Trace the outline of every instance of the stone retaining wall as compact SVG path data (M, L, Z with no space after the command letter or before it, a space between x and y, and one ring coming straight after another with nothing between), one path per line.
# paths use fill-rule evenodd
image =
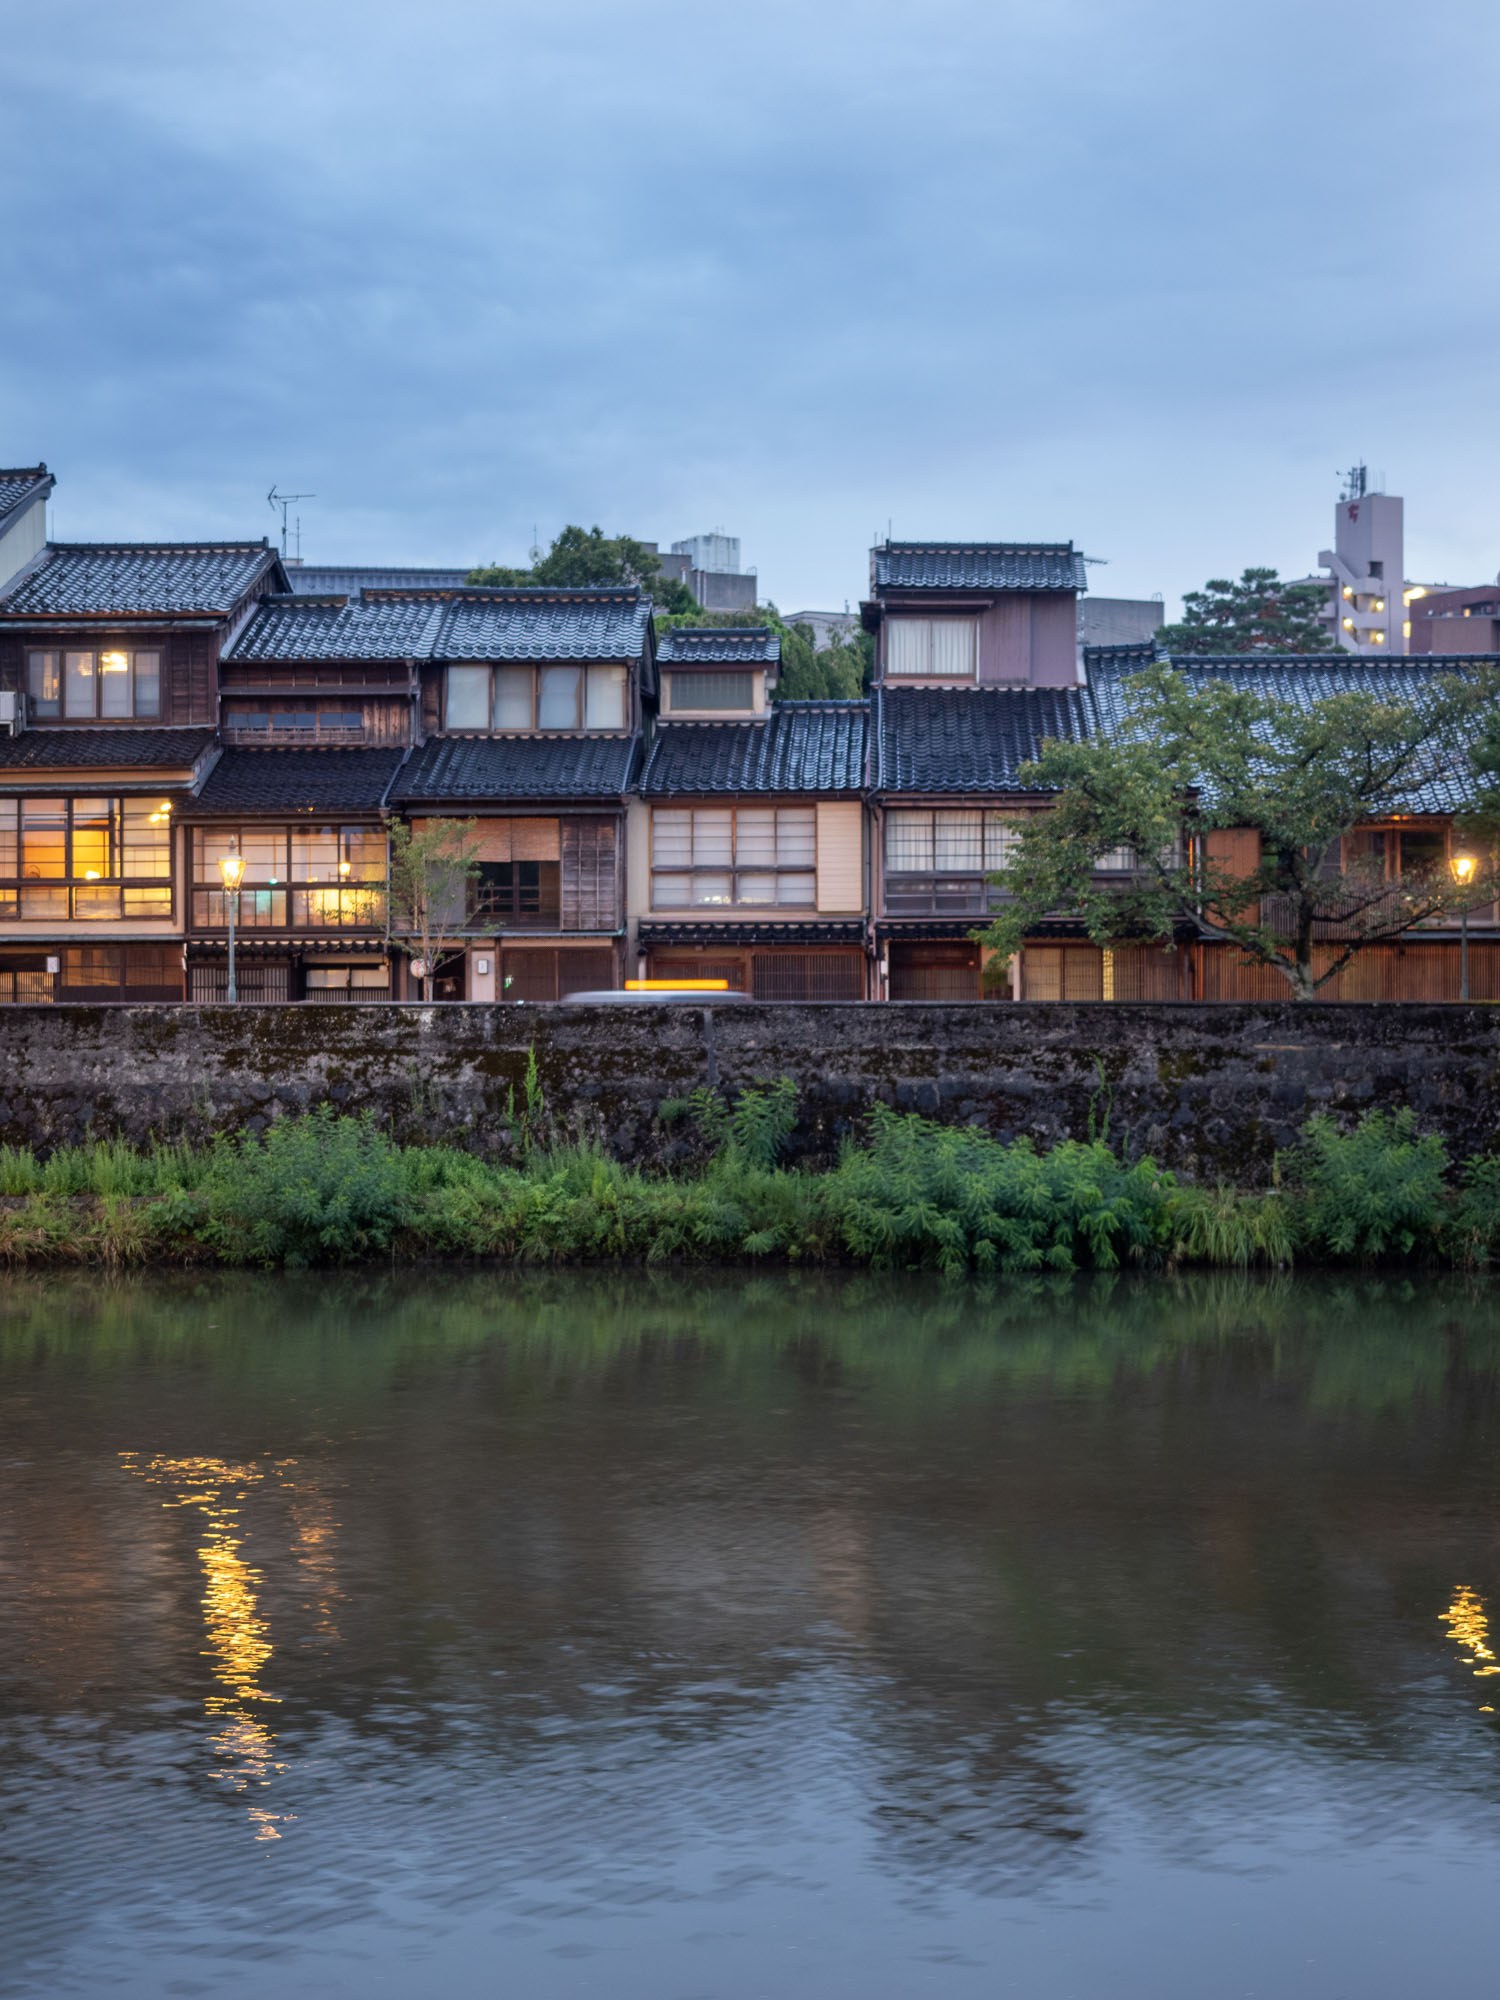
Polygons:
M500 1158L513 1150L509 1097L520 1101L533 1048L548 1113L558 1131L596 1137L620 1159L667 1163L690 1147L691 1122L658 1112L707 1082L731 1091L757 1079L791 1075L804 1106L793 1157L827 1160L877 1102L1044 1143L1108 1125L1112 1140L1199 1177L1258 1182L1310 1112L1408 1104L1460 1154L1500 1146L1500 1009L1483 1006L1068 1004L966 1006L899 1004L700 1007L357 1006L8 1006L0 1012L0 1141L49 1149L94 1135L143 1140L251 1127L322 1102L372 1114L406 1140L442 1140Z

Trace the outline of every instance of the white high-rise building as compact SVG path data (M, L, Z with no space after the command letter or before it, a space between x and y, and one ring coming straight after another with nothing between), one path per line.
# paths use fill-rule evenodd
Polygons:
M1335 508L1335 548L1319 552L1318 563L1331 573L1331 606L1328 615L1338 645L1363 655L1405 652L1404 505L1402 498L1368 490L1365 468L1361 465L1350 474L1347 489Z
M690 557L692 569L710 573L740 574L740 539L717 532L697 535L672 543L672 554Z

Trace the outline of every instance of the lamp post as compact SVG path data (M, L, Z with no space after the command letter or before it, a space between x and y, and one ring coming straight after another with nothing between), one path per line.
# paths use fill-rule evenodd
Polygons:
M235 940L235 925L239 891L244 865L244 857L236 851L220 857L219 866L226 894L228 913L228 972L227 1001L231 1004L237 1003Z
M1460 1002L1468 1002L1470 998L1468 941L1468 907L1466 893L1477 866L1477 859L1473 854L1461 851L1452 855L1450 863L1452 872L1464 896L1461 911Z

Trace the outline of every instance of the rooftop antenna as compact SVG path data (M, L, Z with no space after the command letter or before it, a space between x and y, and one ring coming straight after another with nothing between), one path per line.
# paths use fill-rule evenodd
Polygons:
M314 493L296 493L289 495L279 494L274 484L267 494L268 503L273 511L281 510L281 554L284 559L288 553L288 510L301 499L316 497ZM295 519L295 532L297 544L297 557L300 562L300 515Z
M540 545L538 526L533 524L533 540L529 552L529 560L533 567L542 559L543 551Z
M1366 465L1362 462L1350 468L1343 476L1345 480L1345 488L1340 498L1346 501L1363 499L1368 489L1368 474Z

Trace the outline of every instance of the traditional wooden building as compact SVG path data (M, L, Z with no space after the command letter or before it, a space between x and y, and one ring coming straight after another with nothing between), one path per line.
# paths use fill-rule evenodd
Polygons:
M719 978L762 999L865 999L870 990L863 796L868 752L868 708L864 702L766 702L765 683L779 660L779 641L767 630L703 631L668 632L658 654L666 698L648 750L631 840L631 912L638 969L650 978Z
M217 759L217 662L265 593L285 585L277 553L260 542L192 544L43 544L0 589L0 688L9 698L8 734L0 735L0 997L80 999L179 999L184 996L185 848L176 828L182 809Z

